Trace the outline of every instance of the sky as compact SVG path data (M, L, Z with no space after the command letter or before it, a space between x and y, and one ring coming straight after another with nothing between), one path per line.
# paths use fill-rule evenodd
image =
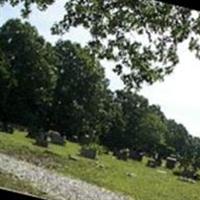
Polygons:
M182 43L178 51L178 54L180 59L180 63L176 66L174 72L170 75L165 78L164 82L158 82L150 86L144 85L143 89L139 92L144 96L149 99L150 104L155 104L160 106L162 111L164 112L167 118L171 119L175 119L178 123L182 123L188 130L190 134L200 137L200 94L199 90L200 82L200 61L196 59L192 53L188 51L186 43ZM74 42L78 42L82 44L82 45L86 44L90 37L89 33L82 28L75 29L71 29L69 33L66 33L63 37L59 36L51 35L50 28L53 24L55 22L62 18L64 11L63 5L64 1L57 1L53 6L49 7L47 11L41 12L34 8L31 14L27 20L33 25L36 26L40 34L44 36L44 38L54 44L59 38L64 39L68 39ZM102 64L105 68L106 75L110 80L110 88L114 90L123 88L123 84L117 75L112 72L113 63L104 61ZM13 8L7 4L0 8L0 26L4 23L9 19L14 18L20 18L20 7Z

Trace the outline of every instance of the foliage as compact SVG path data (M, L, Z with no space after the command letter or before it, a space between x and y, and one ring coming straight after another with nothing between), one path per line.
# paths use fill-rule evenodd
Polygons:
M168 131L166 135L166 144L174 148L177 154L182 155L183 155L185 150L188 145L189 139L189 134L187 130L182 124L178 124L173 120L167 120L166 126L167 124Z
M88 145L82 145L82 149L87 150L92 150L96 152L98 154L96 155L101 155L105 153L106 152L106 148L102 146L97 144L98 143L91 143Z
M143 151L153 153L160 150L159 148L160 144L164 143L164 136L167 131L167 127L166 126L161 120L159 117L152 113L147 113L141 120L139 124L138 137L138 142L136 143L142 147Z
M0 91L1 95L0 102L0 120L4 125L11 123L27 127L36 137L39 133L44 133L51 129L57 131L71 139L75 134L80 138L85 135L89 135L89 143L97 145L100 144L113 151L128 148L132 150L145 152L152 156L159 153L159 158L165 158L171 154L176 154L183 168L193 168L196 172L200 167L200 143L199 139L191 136L183 125L178 123L174 120L167 118L158 105L150 105L146 98L133 92L125 90L119 90L112 93L108 87L109 82L105 77L104 71L98 60L88 47L82 47L78 44L67 41L58 41L54 47L45 41L38 33L36 29L27 22L23 23L18 19L6 22L0 29Z
M165 75L169 74L173 71L174 67L179 61L177 51L179 44L189 39L188 47L190 51L194 51L197 58L200 58L199 33L199 26L200 18L199 13L193 15L190 9L172 5L153 0L149 1L134 0L118 1L113 0L109 1L105 0L71 0L66 2L65 7L66 12L61 21L53 26L53 33L63 33L70 30L71 27L77 27L82 26L90 32L92 39L89 43L90 51L100 59L105 58L116 62L115 72L120 75L127 87L131 87L140 88L144 82L151 84L158 80L162 80ZM40 10L45 10L49 5L53 4L56 0L34 0L30 1L24 0L1 0L0 4L8 2L13 6L17 6L21 1L24 5L21 13L26 17L31 11L31 5L35 3ZM127 68L130 70L127 74Z
M107 88L108 84L105 78L104 71L103 69L93 56L90 55L87 49L81 48L81 46L77 44L74 44L69 41L58 41L55 48L57 59L56 68L57 66L57 80L55 89L53 95L53 100L51 113L52 122L54 127L53 128L65 134L66 130L68 131L68 137L71 137L70 133L72 134L76 134L80 137L84 135L84 134L88 134L93 141L95 140L97 136L103 133L107 126L105 122L107 113L105 105L107 92Z
M56 1L54 0L33 0L29 1L25 0L0 0L0 5L3 5L8 2L9 3L13 6L17 6L19 3L23 3L23 7L21 11L22 11L22 16L26 17L30 14L31 10L31 5L34 3L36 3L38 7L39 10L45 10L49 4L51 4Z
M154 113L151 106L149 106L148 100L143 97L133 93L129 92L121 91L117 91L116 96L114 100L115 104L115 109L113 113L114 119L110 131L102 137L103 143L113 149L118 148L116 149L126 148L135 149L144 151L151 152L155 151L157 146L163 142L165 134L167 130L166 126L159 116Z
M7 65L3 65L4 71L8 73L9 79L7 87L3 87L4 91L1 92L7 96L0 100L5 108L6 109L0 118L7 116L5 120L24 125L29 126L33 124L40 127L45 125L46 113L44 105L48 105L51 98L51 91L55 82L55 70L53 63L53 52L50 44L46 43L44 39L38 34L37 30L28 23L27 22L23 23L19 20L10 20L3 25L0 29L0 43L1 49L6 57Z

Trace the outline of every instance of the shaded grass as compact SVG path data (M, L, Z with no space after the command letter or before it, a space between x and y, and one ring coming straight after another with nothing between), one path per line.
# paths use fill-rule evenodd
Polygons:
M166 171L166 174L159 173L157 169L152 169L145 166L146 160L142 162L132 161L120 161L110 155L103 155L99 156L98 160L92 160L83 158L78 156L80 147L78 144L67 142L65 147L50 144L48 149L33 145L33 140L25 137L25 133L16 131L13 135L3 134L5 133L0 134L0 151L13 156L26 160L35 164L43 166L47 168L52 169L62 174L75 177L97 185L102 186L113 191L121 192L132 197L136 200L200 200L199 191L200 193L200 183L192 184L179 181L176 176L172 175L172 171L163 168L158 169ZM79 160L75 161L68 158L69 155L76 155ZM134 176L127 176L127 173L132 173Z

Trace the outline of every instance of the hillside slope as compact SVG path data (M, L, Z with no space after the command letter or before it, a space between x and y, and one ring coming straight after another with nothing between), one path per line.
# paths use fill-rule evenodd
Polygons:
M176 176L173 175L171 171L164 168L152 169L145 166L146 160L139 162L129 160L128 162L118 160L114 157L110 155L103 155L99 156L98 160L92 160L83 158L78 155L80 147L78 144L67 142L66 147L51 145L46 149L33 145L33 140L29 139L25 137L26 133L16 131L12 136L4 133L0 133L0 152L9 156L15 157L18 161L23 160L34 165L35 166L45 168L63 176L79 179L98 186L103 187L111 191L130 196L136 200L189 200L200 200L199 194L200 183L192 184L179 181ZM77 160L70 159L69 155L76 156Z

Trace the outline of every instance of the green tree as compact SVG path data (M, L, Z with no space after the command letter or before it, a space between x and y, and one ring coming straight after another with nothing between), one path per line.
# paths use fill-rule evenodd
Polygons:
M138 138L137 136L139 129L139 123L141 119L148 109L148 102L145 98L134 93L122 90L118 90L114 95L113 106L112 125L109 133L104 136L104 140L105 144L110 146L109 147L112 149L117 148L117 149L124 148L132 148L134 147L139 148Z
M26 0L0 0L0 5L4 5L6 3L10 3L10 5L15 6L17 6L19 3L23 3L22 14L25 18L26 17L30 14L31 10L31 5L35 3L36 3L37 6L39 10L44 10L48 7L47 6L55 2L55 0L30 0L32 1Z
M152 0L146 0L142 1L138 0L121 0L117 1L113 0L109 1L105 0L68 0L65 5L66 12L60 22L53 27L53 33L63 33L73 27L84 26L91 34L93 39L89 42L90 50L100 59L104 58L116 61L116 66L114 70L123 80L128 87L133 87L140 88L143 82L152 83L163 78L167 74L171 73L178 62L177 48L179 44L188 39L190 41L188 46L191 51L194 51L198 59L200 56L200 47L198 39L200 15L194 16L192 10ZM40 9L46 9L49 5L53 4L56 0L35 0L29 1L25 0L19 1L15 0L1 0L0 3L8 2L14 6L20 2L24 3L23 15L29 14L31 4L36 3ZM125 71L126 67L130 68L130 74Z
M91 56L89 52L86 48L82 48L80 45L71 43L70 41L58 41L55 47L56 54L57 58L57 64L56 64L58 73L57 76L58 77L53 95L54 97L52 109L52 122L55 129L63 133L67 133L69 137L73 134L77 134L81 137L83 134L87 134L93 137L95 137L103 132L105 112L105 104L104 104L106 97L105 95L107 90L108 83L105 78L103 69L93 56Z
M45 126L46 119L45 115L46 113L45 109L50 102L52 97L51 93L55 83L56 78L55 73L56 69L53 64L54 58L53 50L50 44L46 43L42 37L38 34L37 30L28 23L27 22L23 23L19 20L10 20L3 25L0 29L0 44L1 48L9 67L4 66L4 71L9 74L10 79L4 88L6 91L6 103L2 104L5 106L7 119L12 122L28 126ZM3 75L5 79L7 77Z
M141 119L139 125L139 129L137 133L137 140L138 138L137 144L146 152L153 154L157 152L158 153L162 153L160 152L159 152L161 144L164 144L165 142L164 138L167 131L167 127L162 121L158 115L148 112L150 113L146 113Z
M197 173L200 168L200 139L196 137L189 135L188 138L187 143L184 147L184 152L179 157L180 166L179 166L181 170L182 175L189 176L189 178L196 178Z
M7 131L7 122L9 121L9 117L7 112L8 108L8 104L7 103L8 97L10 93L10 88L12 88L15 83L16 83L14 79L12 79L10 71L11 66L10 65L4 54L0 48L0 92L1 96L0 101L0 111L1 109L0 117L0 121L3 122L4 130Z
M176 121L174 120L167 120L167 124L168 132L167 132L165 140L166 140L166 144L174 149L177 155L183 156L189 144L189 134L186 128L181 124L176 123Z
M109 118L106 119L108 124L109 124L109 129L102 134L100 138L100 143L108 148L113 151L119 149L121 149L127 147L127 143L126 128L126 123L124 119L123 110L122 106L119 104L116 98L116 93L113 93L110 97L109 102L108 100L109 106Z

